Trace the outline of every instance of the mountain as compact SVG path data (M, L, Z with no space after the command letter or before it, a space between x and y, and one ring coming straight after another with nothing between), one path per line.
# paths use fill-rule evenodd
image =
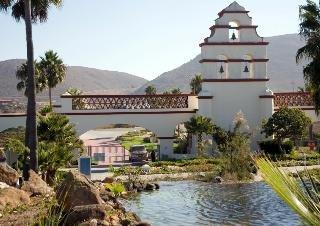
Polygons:
M147 80L137 76L122 72L103 70L78 66L68 66L67 71L67 75L65 81L53 89L53 95L58 96L65 92L70 87L79 88L85 92L107 94L127 94L133 92L147 82ZM23 97L23 92L17 91L16 86L18 82L15 76L17 68L26 60L18 59L13 59L0 62L0 97ZM48 96L45 91L37 96Z
M295 55L298 48L302 47L304 43L297 34L289 34L285 35L275 36L266 38L264 39L270 43L267 50L270 61L268 63L268 76L270 80L267 86L274 91L292 91L294 87L296 91L298 86L303 86L303 79L302 70L304 63L297 65L295 61ZM194 74L201 72L201 65L199 62L200 58L200 54L193 59L177 68L162 74L153 80L149 82L137 90L136 93L143 93L145 88L146 87L151 84L157 88L158 92L162 92L171 88L177 87L186 92L189 92L189 83Z

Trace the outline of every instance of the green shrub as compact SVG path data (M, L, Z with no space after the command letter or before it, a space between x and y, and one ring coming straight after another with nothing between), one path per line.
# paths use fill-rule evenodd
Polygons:
M290 153L293 149L294 145L292 141L289 140L282 143L281 145L282 151L280 149L278 144L276 140L265 140L267 141L263 141L259 142L260 149L266 154L269 155L281 155Z
M106 183L105 186L106 189L110 190L111 193L112 191L113 196L116 197L120 197L121 195L125 190L125 188L123 184L121 183L113 182L115 183Z

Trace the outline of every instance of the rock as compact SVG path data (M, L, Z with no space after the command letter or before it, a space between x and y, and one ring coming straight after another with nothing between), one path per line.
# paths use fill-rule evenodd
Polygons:
M107 177L103 179L102 182L105 183L113 183L114 182L114 178L112 177Z
M15 186L19 178L19 175L16 170L15 170L8 165L9 164L4 163L0 163L0 182L3 182L11 186Z
M146 174L150 173L151 169L151 167L147 164L143 164L145 165L141 166L141 169L142 173Z
M7 184L3 182L0 182L0 190L3 189L11 187Z
M156 188L155 184L149 183L147 183L145 189L148 190L155 190Z
M134 188L134 184L131 182L128 181L123 183L125 187L126 191L132 191L136 188Z
M100 192L100 196L102 199L103 200L106 202L109 201L114 201L115 199L115 197L113 197L113 193L109 191L105 190Z
M102 203L102 205L96 204L92 204L94 205L89 205L77 206L73 207L69 213L67 214L65 219L63 223L63 225L77 225L82 222L90 220L97 219L103 220L106 216L106 212ZM90 222L89 226L90 224L91 226L91 220Z
M139 222L136 224L133 225L135 226L151 226L151 223L147 222Z
M78 206L91 205L95 204L100 205L104 204L104 202L100 196L99 192L95 186L84 176L77 172L70 171L57 189L56 196L59 204L63 205L66 211L71 210L73 207Z
M216 183L222 183L224 180L221 178L223 177L217 176L215 178L214 176L213 182Z
M9 187L7 188L1 189L0 194L0 210L3 210L6 206L10 206L12 208L25 204L26 205L30 204L30 199L29 194L22 190L13 187Z
M3 150L0 150L0 163L2 163L6 162L6 156Z
M158 183L154 183L156 191L157 190L161 189L160 188L160 185Z
M98 223L97 219L93 219L89 222L89 226L97 226L98 224Z
M207 176L206 175L204 172L200 172L202 173L199 173L199 176L203 178Z
M22 185L21 189L32 194L33 195L45 195L52 194L53 192L52 188L47 185L46 182L41 179L39 175L32 170L29 170L29 180L24 182Z

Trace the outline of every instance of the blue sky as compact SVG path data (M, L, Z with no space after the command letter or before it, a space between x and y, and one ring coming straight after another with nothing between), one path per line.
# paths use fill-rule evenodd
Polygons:
M150 80L164 72L171 70L190 60L200 53L199 43L209 35L209 27L214 24L218 12L234 1L214 0L92 0L88 1L80 0L65 0L62 8L50 10L48 23L33 26L34 38L35 57L42 55L46 50L51 49L57 51L67 65L74 65L127 72L143 77ZM265 37L298 32L298 6L305 3L305 0L270 0L266 1L256 0L240 0L237 2L251 12L249 14L253 19L254 24L259 25L258 33ZM0 61L15 58L26 58L26 49L24 23L16 23L9 13L0 12L0 27L6 29L1 29Z

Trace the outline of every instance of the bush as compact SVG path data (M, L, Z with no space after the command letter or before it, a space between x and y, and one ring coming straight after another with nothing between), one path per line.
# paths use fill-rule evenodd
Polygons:
M144 143L151 143L151 141L150 137L144 137L143 140Z
M280 149L278 144L276 140L265 140L267 141L263 141L259 142L260 149L264 151L265 154L272 155L281 155L290 153L293 149L294 145L292 141L289 140L282 143L281 146L283 153Z

